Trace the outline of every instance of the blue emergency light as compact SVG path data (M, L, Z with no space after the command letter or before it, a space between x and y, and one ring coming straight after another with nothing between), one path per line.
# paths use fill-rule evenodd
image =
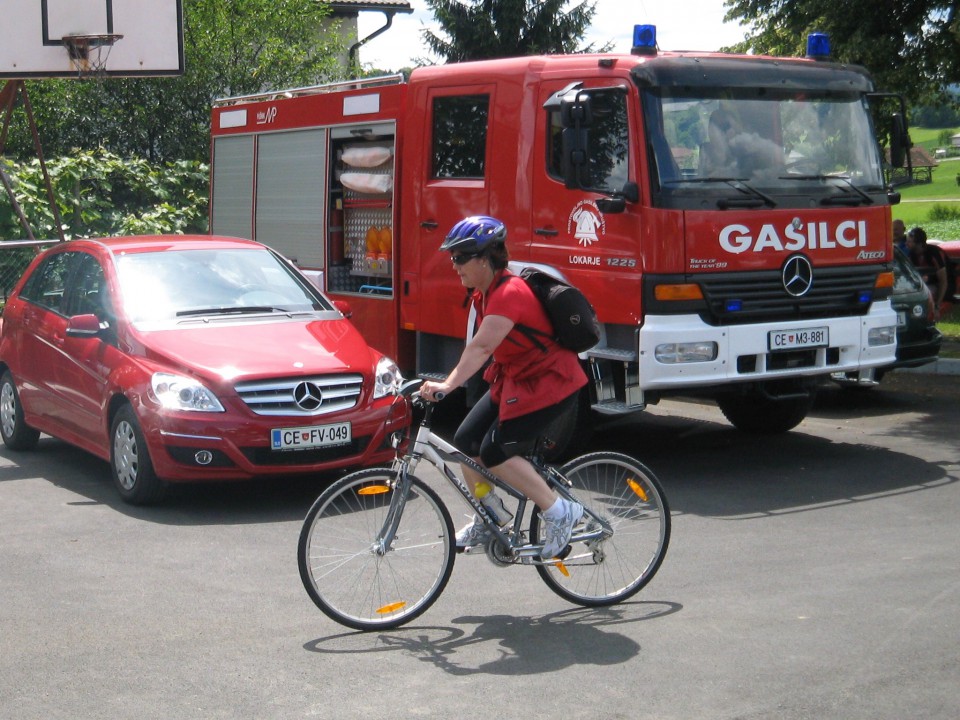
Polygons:
M808 35L806 56L812 59L823 60L829 59L831 52L830 44L828 35L824 33L812 33Z
M656 25L635 25L634 28L632 54L639 55L655 55L657 51L656 34Z

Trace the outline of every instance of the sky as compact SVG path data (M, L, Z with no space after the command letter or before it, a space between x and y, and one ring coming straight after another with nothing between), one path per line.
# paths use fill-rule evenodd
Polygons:
M634 24L653 24L657 26L658 46L663 50L716 50L744 39L745 31L736 24L723 22L725 0L596 0L596 12L585 39L599 46L611 41L615 43L614 51L629 53L632 42L632 29ZM364 45L360 52L361 63L384 70L393 70L413 66L416 58L430 58L428 50L422 42L420 32L425 26L434 29L432 13L428 10L425 0L409 0L414 11L411 15L397 14L390 29ZM362 12L359 19L359 37L366 37L384 25L385 17L381 12ZM575 7L581 0L573 0L565 8Z

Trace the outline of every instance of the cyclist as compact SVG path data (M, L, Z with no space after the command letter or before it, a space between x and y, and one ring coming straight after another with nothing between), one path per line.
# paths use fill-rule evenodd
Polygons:
M453 266L470 295L479 323L456 365L443 382L424 382L420 393L430 401L466 383L493 356L482 375L490 387L457 429L454 444L541 507L545 531L544 559L555 557L565 548L583 512L582 505L562 499L551 489L524 456L551 422L576 409L578 392L588 382L576 354L548 338L554 331L542 305L525 282L508 271L507 230L501 221L487 216L471 216L454 225L439 248L450 253ZM485 543L491 535L476 515L472 523L456 533L458 550ZM539 346L518 329L520 325L548 335ZM472 491L481 477L468 467L463 467L464 476Z

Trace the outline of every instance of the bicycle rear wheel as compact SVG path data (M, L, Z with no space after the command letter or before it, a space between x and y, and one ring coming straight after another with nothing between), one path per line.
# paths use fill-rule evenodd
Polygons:
M333 620L356 630L392 629L412 620L429 608L442 592L450 577L455 557L454 531L449 513L436 493L414 476L392 547L385 554L379 551L378 536L383 527L395 493L391 488L393 473L383 469L368 469L353 473L336 482L321 494L307 513L298 543L298 564L305 589L316 605Z
M614 534L607 539L574 544L568 556L559 564L537 565L537 571L550 589L568 601L588 607L611 605L633 596L651 580L661 565L669 543L671 525L668 504L659 482L648 468L631 457L620 453L600 452L585 455L571 461L559 470L572 484L572 495L613 526ZM531 518L530 534L534 541L541 542L541 519L535 512Z

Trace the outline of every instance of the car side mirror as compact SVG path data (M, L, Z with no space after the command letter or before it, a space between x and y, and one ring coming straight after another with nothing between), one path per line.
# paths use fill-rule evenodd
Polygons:
M95 337L99 335L102 329L100 321L96 315L92 314L84 314L70 317L66 329L66 335L70 337Z
M352 309L350 305L347 301L343 300L334 300L333 303L335 307L345 318L350 319L352 316Z

